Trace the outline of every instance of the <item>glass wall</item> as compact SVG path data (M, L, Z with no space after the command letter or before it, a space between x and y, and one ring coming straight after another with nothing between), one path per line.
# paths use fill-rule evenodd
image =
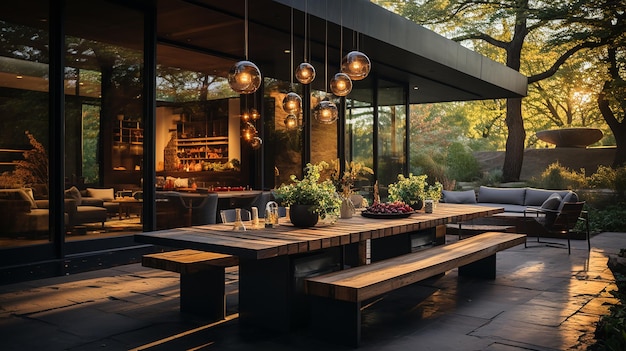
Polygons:
M381 187L381 196L386 196L386 187L397 180L397 175L405 172L406 168L406 133L407 119L405 87L388 82L380 81L378 91L378 168L377 170L378 180Z
M345 142L346 158L348 162L352 161L362 163L366 166L373 169L374 165L374 154L373 150L374 140L374 116L373 93L371 89L354 89L352 93L346 98L346 128L345 132L346 136ZM373 201L372 185L370 181L363 181L354 185L360 193L368 198L369 202Z
M143 61L143 13L104 1L91 1L67 0L65 50L65 144L66 212L68 216L66 240L71 241L129 234L141 230L141 203L120 203L116 197L120 190L141 191L141 169L143 162L143 81L142 77ZM108 13L116 16L102 16Z
M288 113L283 106L283 101L286 95L292 91L302 97L302 85L265 77L264 96L264 110L262 118L265 122L264 154L266 171L266 178L273 173L274 180L266 179L266 184L278 186L283 183L288 183L290 175L294 174L300 177L302 173L303 131L303 113Z
M48 202L49 187L48 166L49 134L49 65L48 1L26 0L18 2L3 2L0 6L0 112L0 193L0 248L46 243L52 240L49 229Z

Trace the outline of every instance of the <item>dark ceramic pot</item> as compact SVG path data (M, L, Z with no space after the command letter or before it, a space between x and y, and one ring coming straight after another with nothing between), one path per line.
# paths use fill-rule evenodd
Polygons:
M297 227L304 228L315 226L317 223L319 218L318 214L314 213L311 205L291 205L289 209L289 214L290 220L293 225Z
M422 200L418 200L417 202L409 206L412 208L416 211L421 210L423 207L423 202Z

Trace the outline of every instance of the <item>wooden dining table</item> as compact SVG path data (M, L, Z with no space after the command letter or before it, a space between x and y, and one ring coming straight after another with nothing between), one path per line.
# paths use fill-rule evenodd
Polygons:
M374 261L414 251L416 242L423 246L424 242L432 244L442 244L436 233L443 228L445 237L445 225L504 212L502 208L440 203L432 213L417 212L406 218L367 218L357 214L351 219L340 219L332 224L319 224L310 228L297 228L283 218L279 226L271 228L252 228L249 223L246 231L233 231L232 225L224 224L205 225L139 233L135 235L135 241L169 247L195 249L239 256L239 321L241 326L281 331L293 330L308 320L308 306L303 290L303 281L305 277L366 263L364 245L368 240L370 244L369 256Z

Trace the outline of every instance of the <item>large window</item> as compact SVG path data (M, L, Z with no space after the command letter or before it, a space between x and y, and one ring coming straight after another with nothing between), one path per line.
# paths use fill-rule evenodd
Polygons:
M403 87L384 81L380 81L378 92L378 167L377 173L380 186L386 186L396 181L398 174L405 173L406 159L406 125L407 117L405 91Z
M18 2L3 2L0 6L0 112L0 193L0 248L49 242L51 238L49 230L49 219L47 205L49 182L48 176L49 124L48 64L49 60L48 1L25 0Z
M142 229L140 205L132 206L117 203L115 198L119 191L127 189L136 192L141 190L141 169L143 165L143 58L143 13L101 0L86 2L78 0L67 0L65 30L65 142L66 211L68 215L66 230L66 240L73 241L129 234Z

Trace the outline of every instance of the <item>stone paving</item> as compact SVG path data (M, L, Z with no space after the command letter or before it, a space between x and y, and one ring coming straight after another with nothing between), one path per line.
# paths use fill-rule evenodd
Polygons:
M528 248L519 246L497 254L497 278L491 281L459 278L456 271L412 285L381 297L364 310L361 350L476 350L503 351L528 350L585 350L594 340L595 323L616 301L609 292L616 289L613 276L606 265L608 255L626 247L626 233L603 233L592 237L592 250L588 253L585 241L574 241L572 255L568 256L566 249L536 245L530 238ZM73 275L0 286L0 350L291 350L339 350L346 349L325 343L322 336L310 335L305 329L283 334L259 331L253 334L240 332L237 319L237 269L232 269L227 272L228 320L212 323L178 312L178 275L134 264Z

